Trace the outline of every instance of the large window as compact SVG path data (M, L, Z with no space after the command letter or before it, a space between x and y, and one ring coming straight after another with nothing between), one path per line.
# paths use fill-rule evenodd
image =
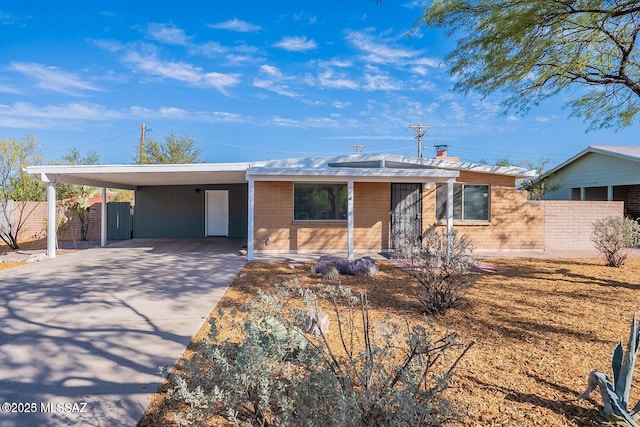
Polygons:
M489 220L489 185L476 185L454 184L454 195L453 200L454 220L485 221ZM446 220L447 184L438 184L436 188L436 218L439 220Z
M346 220L347 216L347 184L294 184L294 220Z

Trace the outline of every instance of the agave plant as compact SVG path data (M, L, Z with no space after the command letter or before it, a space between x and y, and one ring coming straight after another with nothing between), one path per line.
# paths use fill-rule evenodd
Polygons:
M587 388L584 393L578 396L578 399L586 399L590 397L590 393L598 386L604 406L602 413L608 420L634 427L640 427L637 421L640 416L640 401L630 410L628 410L629 395L632 383L632 377L638 349L640 343L639 328L640 324L636 323L636 316L634 312L626 353L623 349L622 340L618 343L614 350L611 363L612 365L613 383L606 374L594 370L590 373Z

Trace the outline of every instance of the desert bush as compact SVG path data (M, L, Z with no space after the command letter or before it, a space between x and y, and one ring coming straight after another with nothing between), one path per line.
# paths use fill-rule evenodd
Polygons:
M627 218L610 216L597 221L593 225L593 229L592 240L596 248L605 256L608 266L615 267L619 267L624 264L628 255L627 248L633 247L640 244L640 225L637 221Z
M441 395L456 365L469 346L456 357L450 357L451 350L463 348L453 333L432 340L433 331L428 323L410 327L386 321L374 323L370 321L366 294L355 296L345 287L330 287L315 290L303 289L288 283L278 287L275 293L260 293L256 299L237 312L219 313L220 317L230 316L232 327L241 329L243 338L237 342L221 338L218 321L211 319L211 333L198 352L185 367L183 373L173 377L169 393L189 408L176 416L176 421L183 425L204 425L214 415L223 416L234 425L267 426L374 426L440 425L454 414L453 408ZM299 327L309 313L320 313L320 303L329 308L335 325L329 333L320 329L318 335L304 334Z
M470 254L473 248L472 241L465 236L461 236L455 231L449 233L445 230L439 231L433 228L426 231L419 243L403 246L398 250L399 254L408 264L408 273L418 281L420 286L417 296L426 314L441 314L459 302L465 289L473 285L477 278L473 270L476 264Z

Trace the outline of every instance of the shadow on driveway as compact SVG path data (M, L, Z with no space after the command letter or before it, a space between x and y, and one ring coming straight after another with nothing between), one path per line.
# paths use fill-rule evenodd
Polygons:
M191 241L174 239L150 240L130 241L82 251L0 272L0 403L15 403L15 412L0 412L0 426L29 425L85 425L90 426L135 425L147 406L149 397L164 380L158 373L159 365L172 367L246 260L237 254L235 243L205 239ZM34 409L34 413L23 413Z

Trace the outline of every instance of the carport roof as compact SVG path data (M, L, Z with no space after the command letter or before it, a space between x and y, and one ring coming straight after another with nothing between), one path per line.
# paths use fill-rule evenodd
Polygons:
M77 184L111 188L134 189L143 186L172 185L192 185L246 183L245 173L250 163L198 163L196 164L147 165L64 165L30 166L25 169L27 173L40 176L41 181L68 184Z

